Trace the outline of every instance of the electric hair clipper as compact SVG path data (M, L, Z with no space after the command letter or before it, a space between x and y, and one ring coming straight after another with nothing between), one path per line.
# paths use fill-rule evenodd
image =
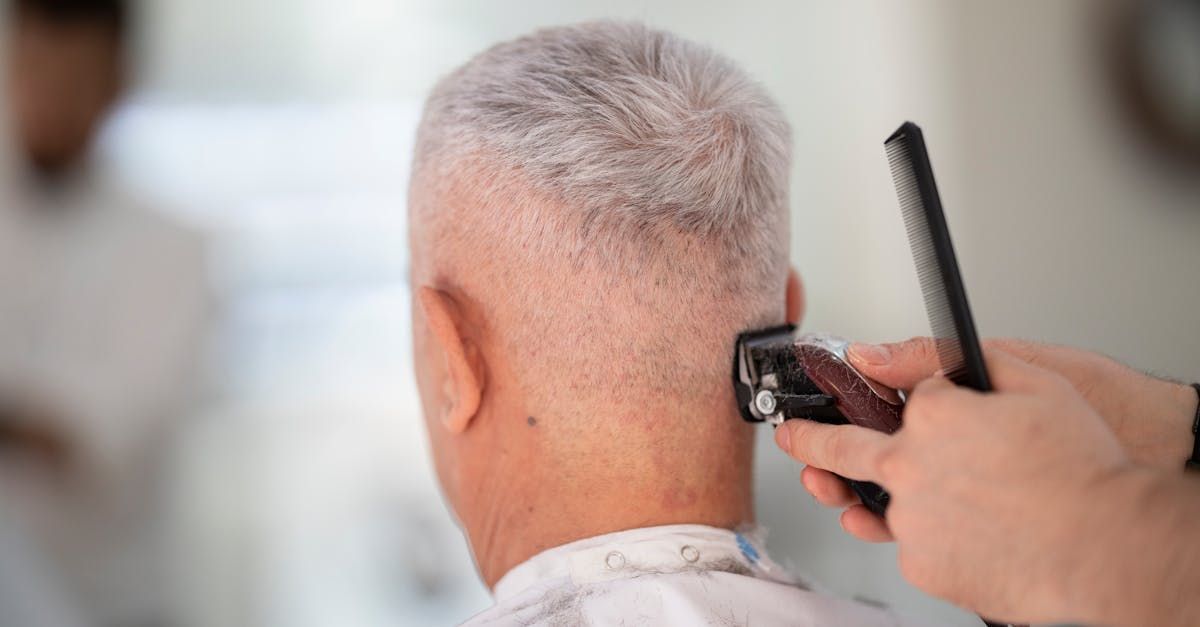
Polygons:
M766 422L776 426L789 419L807 419L830 424L854 424L890 434L900 428L904 399L900 392L871 380L850 365L846 352L850 343L836 336L810 333L796 336L794 326L788 325L740 334L735 348L733 377L736 397L743 418L749 422ZM882 516L888 504L889 494L875 483L846 479L848 484L870 511Z

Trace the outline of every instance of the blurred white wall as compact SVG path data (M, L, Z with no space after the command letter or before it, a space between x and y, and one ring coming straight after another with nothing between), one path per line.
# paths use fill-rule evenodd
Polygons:
M962 113L962 196L951 205L962 217L955 224L980 326L986 333L1030 337L1094 348L1145 369L1193 381L1200 379L1200 333L1195 332L1200 295L1193 287L1200 259L1200 170L1167 160L1127 119L1103 62L1103 13L1104 3L1073 2L1010 6L973 3L952 6L954 59L949 77L955 86L955 105Z
M421 97L436 78L491 43L546 25L597 17L634 17L711 44L740 62L778 97L795 128L793 256L806 281L809 327L862 339L887 340L925 333L927 324L880 142L903 120L923 124L979 326L984 335L1018 335L1092 347L1161 373L1200 379L1200 335L1193 330L1200 294L1191 288L1200 259L1200 175L1163 166L1125 123L1106 89L1092 38L1094 3L798 2L471 0L175 0L146 3L139 90L106 139L105 150L147 193L162 195L216 232L223 255L216 269L226 296L225 324L212 362L220 384L196 422L179 469L181 559L192 566L180 596L196 625L429 624L460 620L488 603L452 522L438 502L418 421L408 353L404 271L404 189L408 149ZM797 467L778 454L764 429L759 462L758 504L776 557L844 595L877 599L934 624L976 625L976 619L921 595L899 580L891 546L864 546L841 535L834 513L818 508L797 484Z

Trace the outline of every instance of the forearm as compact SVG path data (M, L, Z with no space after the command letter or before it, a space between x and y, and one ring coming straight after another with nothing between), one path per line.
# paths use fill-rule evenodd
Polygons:
M1082 612L1078 618L1097 624L1125 626L1130 625L1183 626L1200 625L1200 477L1192 473L1173 474L1138 470L1117 479L1096 511L1086 518L1090 525L1081 527L1079 548L1083 573L1076 591L1081 595L1074 600Z

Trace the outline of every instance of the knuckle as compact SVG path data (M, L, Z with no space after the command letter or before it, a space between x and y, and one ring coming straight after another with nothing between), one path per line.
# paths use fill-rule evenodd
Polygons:
M941 382L938 377L930 377L921 381L915 386L912 392L914 396L931 396L936 394L937 390L941 389Z
M924 383L919 383L907 397L903 411L903 417L906 425L911 417L922 414L926 411L927 395L928 390Z
M1057 372L1038 368L1014 374L1012 382L1017 391L1022 391L1052 393L1061 393L1075 390L1070 381Z
M911 464L900 449L893 445L882 450L880 454L874 459L874 472L890 485L896 484L903 484L911 473Z
M999 338L982 341L982 344L985 350L996 350L1010 354L1024 361L1033 362L1039 352L1039 344L1026 340L1014 338Z
M902 418L902 431L906 431L910 432L922 429L926 423L926 402L919 398L911 396L903 411Z
M944 411L945 396L940 390L932 387L927 383L922 383L911 395L905 407L903 419L906 426L919 426L939 422Z
M901 343L901 348L915 358L923 360L931 359L937 357L936 341L933 338L920 336L915 336Z
M1070 392L1076 389L1067 378L1058 372L1046 370L1042 374L1040 379L1048 389L1064 392Z
M842 461L846 459L849 452L847 443L844 438L839 437L838 431L830 431L823 436L822 443L822 450L824 458L830 461L835 466L840 466Z

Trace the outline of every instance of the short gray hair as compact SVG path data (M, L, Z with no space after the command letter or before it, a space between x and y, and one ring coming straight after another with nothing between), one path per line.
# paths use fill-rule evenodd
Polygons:
M654 265L660 276L646 288L682 308L723 309L705 321L665 320L652 333L699 333L731 347L738 326L771 323L780 318L788 255L788 175L790 167L790 130L780 110L763 88L727 59L706 47L636 23L604 21L542 30L488 49L442 80L429 97L419 130L414 162L412 214L435 219L447 208L415 200L421 190L465 177L476 177L475 188L523 185L561 210L507 211L498 202L467 220L488 223L489 234L545 255L556 246L573 265L588 264L601 269L612 285L628 284ZM505 298L518 298L516 286L507 286ZM529 300L530 308L548 308L544 301ZM697 358L705 362L717 363L717 354ZM559 225L553 237L547 235L550 222Z

